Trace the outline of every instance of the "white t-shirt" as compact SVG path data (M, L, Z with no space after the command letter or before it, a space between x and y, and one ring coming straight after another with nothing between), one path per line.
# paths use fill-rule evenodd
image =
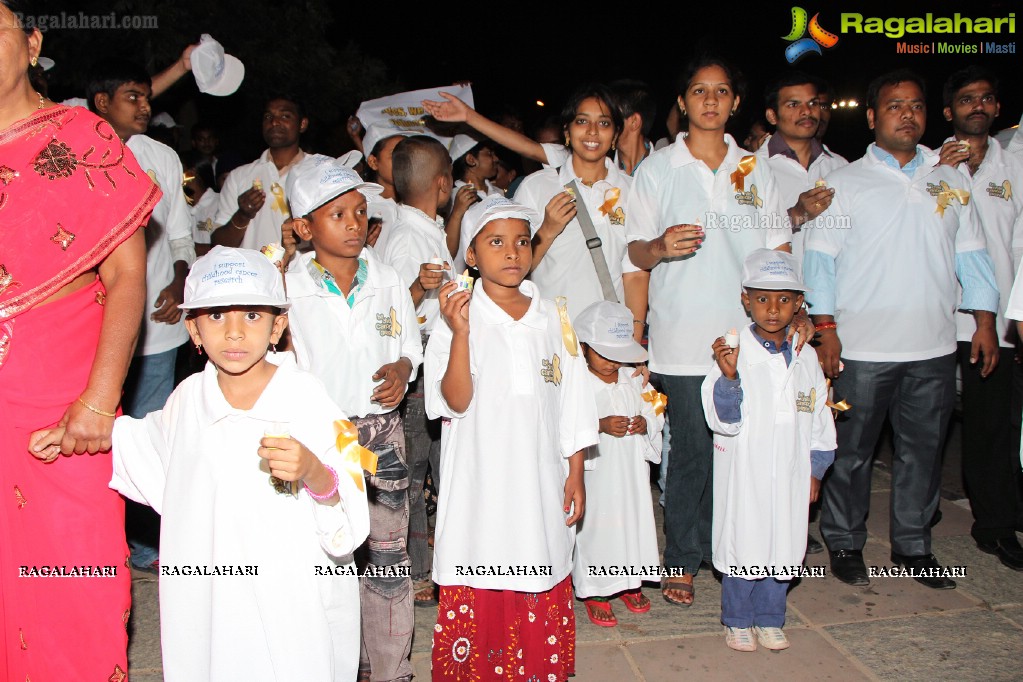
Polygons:
M755 154L759 162L766 161L774 174L778 187L782 209L786 211L795 206L800 194L815 187L816 182L824 178L831 172L848 164L845 158L832 152L823 144L823 151L810 164L809 168L804 169L798 161L782 153L771 155L768 146L773 136L768 136ZM804 249L805 227L792 234L792 251L800 265Z
M705 376L714 362L710 347L716 338L748 320L740 299L743 262L748 254L759 248L776 248L789 242L791 234L774 177L767 163L758 163L743 181L743 191L738 191L731 177L741 159L749 155L726 133L727 154L716 174L689 152L683 133L671 146L650 154L637 171L626 208L628 241L657 239L671 225L701 223L707 233L702 247L692 256L660 262L651 271L649 298L649 366L651 371L672 375Z
M219 205L219 194L211 189L207 189L197 203L190 207L190 211L192 218L192 227L193 241L197 244L211 244L211 232L218 227L215 221Z
M256 161L235 169L229 174L222 187L215 221L217 225L232 230L237 229L229 223L239 207L237 197L252 188L255 181L259 180L266 196L264 203L254 219L248 224L239 247L258 250L269 243L281 243L281 226L290 216L290 209L286 200L285 191L287 172L305 157L304 152L300 151L288 166L279 171L273 161L268 148Z
M619 302L624 303L623 272L639 271L628 259L624 210L633 179L620 171L609 159L605 159L606 178L589 187L579 181L570 160L558 169L549 168L538 171L526 177L517 190L513 200L532 209L542 216L549 201L575 179L579 188L577 206L584 202L602 245L601 249ZM575 218L568 223L530 275L530 279L538 286L544 298L566 297L569 312L572 319L589 305L603 299L602 289L579 221Z
M470 370L473 380L473 398L463 414L450 409L439 389L448 364L452 334L445 321L437 325L426 349L424 394L429 418L443 417L440 486L443 491L438 508L433 578L438 584L536 593L549 590L571 573L574 529L565 525L564 491L570 455L598 442L595 402L586 382L587 370L581 353L575 358L566 351L557 306L541 298L534 283L524 280L519 289L533 300L523 318L515 321L488 297L481 283L474 288L469 309ZM527 575L467 575L466 568L523 566Z
M292 303L289 313L290 327L299 365L323 381L331 397L348 415L360 417L393 411L370 400L378 381L371 379L380 367L406 357L411 361L413 369L410 380L414 380L423 358L422 344L410 293L393 268L382 262L368 247L359 256L367 261L367 280L356 294L353 308L338 295L325 290L315 278L316 266L312 264L315 253L299 254L286 274L288 296Z
M955 265L955 254L985 248L985 239L972 200L965 206L954 198L939 216L937 194L945 182L950 188L970 191L969 181L955 168L934 165L938 155L923 146L918 148L925 157L912 178L879 160L871 145L863 157L829 175L828 182L835 190L833 203L815 221L826 226L808 230L805 251L818 251L835 258L835 316L844 359L875 362L907 362L939 357L956 351L955 313L959 294ZM841 226L847 216L848 228Z
M166 145L144 135L134 135L125 143L135 156L140 166L162 190L163 196L155 208L145 231L147 247L146 304L143 313L143 322L135 352L136 356L152 355L168 351L185 343L188 339L183 317L174 325L152 321L151 314L157 309L153 306L160 294L174 279L174 263L181 260L191 265L196 258L192 239L192 219L182 188L183 169L178 156Z
M1009 297L1004 315L1007 320L1014 321L1023 321L1023 272L1023 268L1018 268L1016 275ZM1023 449L1020 454L1023 455Z
M386 198L376 195L367 199L367 214L370 219L379 219L381 223L381 231L378 237L376 244L372 247L378 255L384 253L393 225L397 217L397 204L393 198Z
M447 246L443 219L432 220L422 211L403 204L399 204L396 219L384 250L378 252L383 261L395 269L407 290L418 277L421 264L430 262L434 258L439 258L450 264L450 258ZM439 316L438 289L427 291L416 310L422 332L429 335Z
M1014 276L1023 252L1023 193L1023 161L1004 151L994 139L989 137L987 153L977 172L970 178L965 162L957 166L970 183L971 202L975 207L994 266L995 278L999 292L1000 309L996 315L996 328L1000 347L1013 348L1015 343L1007 339L1008 328L1004 313L1013 284ZM976 322L971 312L960 312L956 315L957 341L970 342L976 330Z
M181 680L310 680L355 679L359 656L358 579L353 575L332 573L337 569L353 570L351 554L368 535L369 517L365 491L359 489L335 446L334 421L347 418L313 376L296 368L288 353L268 360L281 364L251 410L232 408L219 388L215 364L181 382L162 409L139 419L119 417L114 424L112 488L133 500L153 507L162 517L160 548L160 621L166 678ZM303 487L296 496L275 493L266 464L257 454L260 438L280 425L337 473L340 500L333 506L317 504ZM230 567L241 572L216 576L199 573Z

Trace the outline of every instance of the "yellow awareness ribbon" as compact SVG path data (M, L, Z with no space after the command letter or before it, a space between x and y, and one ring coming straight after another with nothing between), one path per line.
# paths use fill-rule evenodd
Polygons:
M958 199L963 206L969 205L970 193L967 191L959 189L952 189L943 181L941 185L943 189L937 195L937 203L936 212L942 217L946 208L952 203L953 199Z
M290 212L285 197L284 189L279 183L275 182L271 185L271 192L274 197L273 210L285 217L290 217Z
M752 155L747 155L740 160L735 171L730 176L730 181L733 183L735 190L740 192L744 191L744 178L753 171L756 165L756 158Z
M360 491L365 491L363 471L375 475L377 468L377 454L365 448L358 443L358 430L353 423L347 420L335 420L334 427L336 438L336 447L342 457L345 471L350 475Z
M752 204L755 208L759 208L763 207L763 200L759 197L758 192L757 186L755 185L751 185L750 196L751 196Z
M1002 198L1009 201L1012 197L1012 191L1011 182L1007 179L1002 182L1003 193Z
M570 321L567 309L567 300L564 296L555 297L555 302L558 309L563 339L566 350L572 357L578 357L579 351L579 347L577 337Z
M836 402L832 400L831 378L826 379L826 383L828 394L831 398L826 402L826 406L832 410L833 416L837 417L838 413L846 411L853 407L844 399Z
M664 413L667 403L667 399L666 395L662 394L652 388L641 394L642 399L646 402L650 403L653 407L656 415L660 416Z
M615 187L606 191L604 197L604 201L599 208L601 214L606 216L612 214L616 205L620 198L621 192L620 188Z

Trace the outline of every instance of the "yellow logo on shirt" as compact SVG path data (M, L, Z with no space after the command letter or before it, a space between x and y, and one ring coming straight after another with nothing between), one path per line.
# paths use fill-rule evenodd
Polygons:
M402 330L402 325L398 322L396 311L392 305L389 312L389 317L379 312L376 316L377 321L375 328L379 333L381 337L388 337L397 338L400 334Z
M740 191L735 194L735 198L738 204L752 206L755 208L761 208L763 205L763 201L758 194L758 189L755 184L751 184L749 191Z
M212 219L207 219L203 221L197 221L197 227L199 231L206 232L213 232L214 226Z
M992 182L988 184L987 192L990 196L1003 199L1008 201L1012 199L1012 187L1010 182L1007 178L1002 184L998 185Z
M155 171L151 169L146 169L146 173L157 187L162 190L162 188L158 179Z
M801 391L798 394L795 402L797 411L802 412L813 413L816 401L816 392L815 388L810 390L809 395L808 395Z
M543 359L541 365L541 376L546 383L552 383L556 386L560 385L562 378L562 373L560 367L560 358L556 353L551 360Z

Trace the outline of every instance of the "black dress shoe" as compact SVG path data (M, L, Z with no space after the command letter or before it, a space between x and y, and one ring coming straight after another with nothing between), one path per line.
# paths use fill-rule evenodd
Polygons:
M982 542L978 541L977 545L980 550L998 557L1002 564L1016 571L1023 571L1023 549L1015 536L1008 536L991 542Z
M807 543L805 553L808 554L817 554L824 551L824 546L817 540L813 536L808 534L807 539Z
M892 563L908 570L916 581L928 587L935 589L955 589L956 583L947 575L952 569L941 565L933 554L909 556L891 552L891 559Z
M841 581L854 586L864 586L869 585L869 579L861 550L840 549L830 552L831 571L833 575Z

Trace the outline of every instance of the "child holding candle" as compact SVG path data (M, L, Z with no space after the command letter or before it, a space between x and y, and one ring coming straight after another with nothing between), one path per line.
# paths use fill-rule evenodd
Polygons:
M796 351L787 339L788 329L803 302L805 287L801 282L797 258L790 253L758 248L746 258L743 269L741 301L754 323L739 333L738 348L719 337L712 347L717 363L701 385L705 420L714 433L712 551L714 567L722 573L722 618L728 647L740 651L754 651L758 643L773 651L790 646L783 632L788 581L797 576L805 554L808 520L806 506L818 496L822 477L834 459L835 427L827 402L827 384L813 348L808 345Z
M164 673L169 680L352 680L356 676L359 652L358 578L351 571L351 554L367 536L369 521L358 446L336 431L351 426L317 379L296 367L292 360L266 355L286 328L288 303L279 271L259 252L217 246L194 264L185 284L186 325L194 343L211 358L204 371L182 381L162 409L140 419L118 417L113 432L114 472L111 486L129 498L153 507L162 514L160 596ZM34 433L30 445L36 456L47 461L57 457L62 426ZM301 484L296 495L272 484L271 477ZM290 437L268 437L263 434L286 429ZM329 579L316 579L316 573L335 574Z

